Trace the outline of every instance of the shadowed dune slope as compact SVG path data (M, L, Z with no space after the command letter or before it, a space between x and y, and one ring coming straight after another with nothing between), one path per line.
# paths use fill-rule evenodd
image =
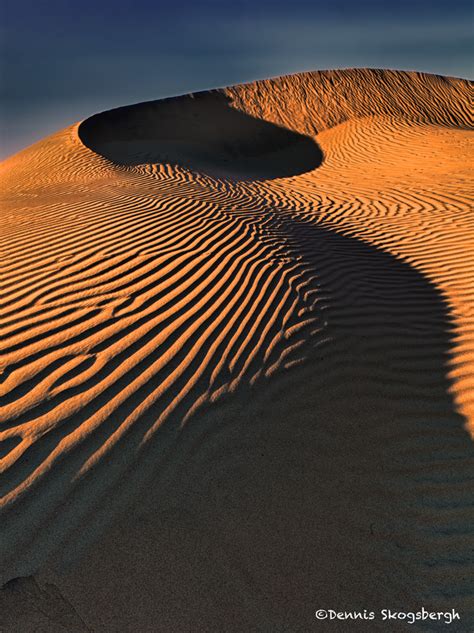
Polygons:
M471 84L461 79L395 71L347 70L305 73L131 106L97 114L28 148L0 164L3 204L1 307L0 491L1 497L0 627L7 631L305 631L313 630L315 609L458 609L462 618L458 631L469 631L474 591L472 466L474 418L474 363ZM387 622L350 622L353 631L387 631ZM319 622L318 631L347 631L346 622ZM399 624L399 631L431 630L430 626Z
M312 170L320 165L322 158L321 151L312 138L247 114L233 107L231 98L222 91L210 91L159 101L120 108L88 118L79 128L79 137L90 148L116 163L127 165L144 163L171 162L213 175L244 179L285 177Z

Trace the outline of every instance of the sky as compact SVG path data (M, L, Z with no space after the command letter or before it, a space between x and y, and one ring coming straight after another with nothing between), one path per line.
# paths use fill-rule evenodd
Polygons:
M423 71L472 79L474 74L473 25L473 0L459 0L236 0L0 0L0 160L48 135L97 112L123 105L306 70L358 67L389 68Z

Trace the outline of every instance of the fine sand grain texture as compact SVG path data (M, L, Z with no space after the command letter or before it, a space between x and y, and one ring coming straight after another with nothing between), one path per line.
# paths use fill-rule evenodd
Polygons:
M473 447L474 423L474 224L472 207L471 84L463 79L372 69L305 73L131 106L97 114L34 145L2 163L1 398L0 632L220 632L473 631L474 623ZM458 611L462 620L453 624L383 622L377 610L414 611L424 608L435 611ZM315 621L316 609L376 611L375 621Z

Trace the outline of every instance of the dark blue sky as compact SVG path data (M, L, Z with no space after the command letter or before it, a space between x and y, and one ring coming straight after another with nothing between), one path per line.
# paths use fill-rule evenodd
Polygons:
M349 67L384 67L417 70L473 78L473 3L465 0L361 0L291 0L281 1L259 0L206 0L202 1L100 0L0 0L1 94L1 157L5 157L50 133L100 110L136 102L304 70Z

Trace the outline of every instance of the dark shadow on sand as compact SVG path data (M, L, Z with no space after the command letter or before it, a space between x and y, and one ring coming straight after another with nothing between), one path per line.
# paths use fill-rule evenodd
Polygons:
M279 178L296 175L313 170L322 165L323 153L314 139L264 120L256 118L233 107L231 98L217 90L127 106L97 114L84 121L79 128L79 136L83 143L92 150L119 165L133 165L163 163L174 164L215 177L239 180Z
M473 449L453 402L447 372L453 333L450 311L439 290L417 270L372 245L296 218L292 209L278 209L274 221L287 237L290 251L317 280L319 333L305 334L305 363L252 387L243 387L213 408L203 409L180 432L178 422L209 382L211 366L165 425L142 450L139 445L151 424L174 396L165 393L153 412L144 414L111 451L95 484L86 476L70 500L70 514L60 515L65 532L74 522L74 510L98 485L96 506L75 534L72 555L115 516L106 538L100 541L60 588L92 627L105 620L109 631L155 630L170 633L265 631L296 632L349 630L332 622L314 622L315 609L358 610L397 609L401 610L461 608L473 587L468 575L469 517L472 499L465 485ZM50 475L70 480L88 455L166 378L159 373L123 404L94 440L69 457L61 472ZM350 631L387 631L387 622L350 622ZM117 487L107 493L107 483L125 462L129 464ZM173 390L183 387L195 369L192 365ZM274 229L263 213L261 235ZM397 630L418 630L402 623ZM68 431L81 420L69 420ZM130 513L130 499L139 499Z

